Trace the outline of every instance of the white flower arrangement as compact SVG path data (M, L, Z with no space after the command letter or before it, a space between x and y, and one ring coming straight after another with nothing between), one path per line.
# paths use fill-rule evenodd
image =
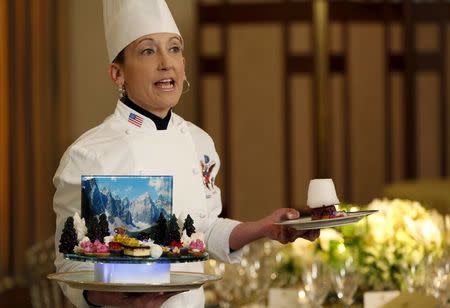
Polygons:
M418 265L425 257L432 256L439 257L443 254L444 248L449 246L449 235L450 217L444 217L435 211L426 209L417 201L401 200L375 199L363 209L378 210L375 214L369 216L358 223L334 229L322 229L319 240L312 243L300 239L281 249L278 265L279 276L283 278L283 272L287 270L293 273L301 272L301 261L313 257L320 257L331 266L340 262L340 258L352 253L358 256L360 271L364 276L362 289L378 290L389 289L401 289L404 283L402 273L413 265ZM358 207L349 207L345 210L359 210ZM285 281L285 285L290 283Z

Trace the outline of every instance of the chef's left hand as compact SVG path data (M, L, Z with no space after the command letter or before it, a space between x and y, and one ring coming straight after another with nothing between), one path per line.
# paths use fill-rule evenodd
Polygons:
M261 238L266 237L270 239L276 240L284 244L295 241L298 237L311 241L313 241L318 238L320 234L320 230L299 230L283 225L275 225L274 223L286 220L299 218L300 214L297 210L289 208L282 208L275 211L271 214L257 221L249 222L243 222L237 225L231 232L229 240L229 246L231 250L237 250L250 243Z
M297 219L300 217L300 213L296 210L291 208L282 208L275 211L268 216L257 222L261 224L265 237L278 241L284 244L295 241L298 237L311 241L313 241L319 237L320 233L320 229L310 230L297 230L291 227L283 225L275 225L274 223L292 219Z

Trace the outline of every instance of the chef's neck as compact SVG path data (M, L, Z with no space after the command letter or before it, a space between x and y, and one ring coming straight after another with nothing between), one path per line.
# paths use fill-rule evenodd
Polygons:
M159 130L166 130L168 126L171 116L171 110L170 108L167 114L164 118L162 118L146 110L135 103L130 99L129 100L128 96L124 96L121 100L125 105L144 116L153 121L158 131Z

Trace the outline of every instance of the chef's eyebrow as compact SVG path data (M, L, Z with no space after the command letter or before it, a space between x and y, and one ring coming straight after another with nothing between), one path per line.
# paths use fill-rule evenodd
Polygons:
M155 42L156 41L152 38L150 37L145 37L138 40L137 44L139 44L143 42L148 40L149 41ZM174 37L169 38L169 42L173 40L176 40L180 43L182 43L181 38L177 36L172 36Z
M176 40L180 43L182 44L182 41L179 36L174 36L170 38L169 41L169 42L175 39Z

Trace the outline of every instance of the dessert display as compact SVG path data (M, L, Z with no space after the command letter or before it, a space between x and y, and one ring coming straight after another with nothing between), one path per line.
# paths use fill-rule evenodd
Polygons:
M171 271L173 263L179 263L205 261L209 256L206 250L203 233L196 231L192 217L183 213L178 216L172 214L172 194L173 180L171 176L82 176L81 216L77 213L66 219L59 242L59 251L64 254L64 258L75 261L93 263L93 270L85 280L92 281L94 289L115 291L119 284L128 290L128 285L145 285L145 289L153 290L157 288L170 289L174 283L174 272ZM178 272L187 279L191 279L192 273ZM76 282L77 287L85 289L87 285ZM78 274L75 272L57 274L72 276ZM187 285L183 285L183 289L191 287L193 280ZM197 264L193 266L201 271L201 265ZM70 279L70 284L75 283L74 279Z
M150 247L148 246L141 245L137 246L124 246L123 250L123 254L127 256L132 256L141 257L150 256Z
M334 184L332 179L314 179L309 182L307 205L311 208L311 219L314 220L328 219L347 216L347 213L343 211L337 211L335 206L339 204L338 196L337 198Z
M199 239L198 239L194 241L192 241L189 245L189 253L190 253L196 256L200 256L200 255L204 254L205 250L205 246L204 242Z
M131 258L135 257L153 259L165 258L194 257L206 257L207 255L203 234L195 231L193 220L188 214L183 223L184 224L180 224L176 216L172 214L168 219L161 213L157 222L150 228L137 233L127 232L126 228L122 227L117 227L112 231L116 234L111 235L109 231L109 225L105 214L93 218L86 224L85 219L80 217L77 212L73 217L68 217L65 223L60 240L59 251L68 256L75 255L101 258L106 259L109 257L116 259L121 258Z

